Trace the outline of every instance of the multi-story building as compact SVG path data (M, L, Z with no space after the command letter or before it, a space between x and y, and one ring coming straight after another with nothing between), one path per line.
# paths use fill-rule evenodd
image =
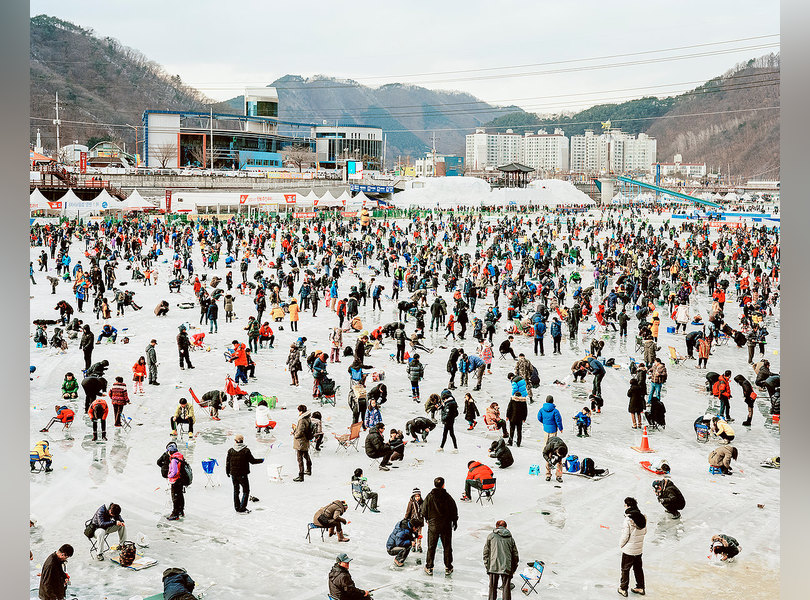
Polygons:
M446 176L459 176L463 175L464 167L464 158L459 156L443 155L435 154L432 152L426 152L424 158L415 159L414 168L415 176L419 177Z
M480 170L488 168L493 168L513 162L520 162L522 147L522 137L511 129L507 129L505 133L489 133L484 129L476 129L475 133L466 135L466 165L473 170Z
M553 134L549 134L541 128L535 135L527 131L522 139L521 156L519 162L534 169L539 174L545 172L567 172L569 168L569 140L561 129L555 129Z
M144 129L143 148L144 163L150 168L172 168L199 167L221 169L267 170L283 168L282 150L291 147L308 149L319 166L328 169L341 168L349 160L362 160L366 170L380 170L382 161L382 131L379 127L358 125L297 123L278 119L278 97L274 88L252 88L245 91L244 114L210 113L187 111L168 111L146 110L143 116Z
M570 171L583 173L596 174L603 172L623 173L630 172L648 172L651 164L655 162L657 146L656 140L641 132L636 137L626 134L617 128L599 135L594 134L593 130L586 130L583 135L571 137L570 146Z
M705 163L686 163L682 162L682 154L675 154L673 163L651 163L650 167L650 171L654 174L658 166L660 166L660 173L662 177L672 176L678 174L690 179L699 179L706 175L707 169Z

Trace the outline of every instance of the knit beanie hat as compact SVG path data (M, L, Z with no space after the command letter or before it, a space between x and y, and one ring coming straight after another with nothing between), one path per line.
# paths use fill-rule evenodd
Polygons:
M421 492L419 488L413 488L412 492L412 496L417 494L421 495Z

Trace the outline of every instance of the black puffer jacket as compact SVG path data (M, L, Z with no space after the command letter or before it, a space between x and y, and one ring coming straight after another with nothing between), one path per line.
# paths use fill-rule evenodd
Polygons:
M422 512L425 520L433 526L437 528L449 527L452 524L456 524L458 520L458 513L457 506L454 500L444 488L434 488L425 498L422 508Z
M377 429L372 429L368 434L365 441L365 450L367 455L371 458L376 458L382 456L391 446L384 441L382 436Z
M568 450L567 446L562 439L556 436L551 436L542 451L543 458L554 466L563 459L568 454Z
M506 468L510 466L514 463L514 459L510 450L503 438L491 443L490 450L490 457L497 459L499 468Z
M226 476L235 476L246 475L250 473L250 464L256 464L263 463L265 459L258 459L253 456L251 450L241 443L228 450L226 461Z
M684 509L686 505L685 500L681 492L671 480L665 479L653 481L652 484L659 502L668 512L676 512Z

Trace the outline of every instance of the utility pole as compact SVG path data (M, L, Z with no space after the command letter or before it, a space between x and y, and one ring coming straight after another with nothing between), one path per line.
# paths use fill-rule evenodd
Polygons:
M432 135L432 176L436 177L435 176L436 154L436 139L435 132L433 132Z
M56 125L56 159L57 163L59 162L60 152L60 126L61 122L59 118L59 112L58 91L55 95L56 100L55 105L56 119L53 120L53 124Z
M387 134L384 134L383 147L382 173L386 172L385 171L386 165L386 152L387 138Z
M209 107L210 115L209 125L210 133L211 146L210 150L211 158L211 170L214 171L214 151L213 128L213 112L212 107ZM137 146L136 149L137 152Z

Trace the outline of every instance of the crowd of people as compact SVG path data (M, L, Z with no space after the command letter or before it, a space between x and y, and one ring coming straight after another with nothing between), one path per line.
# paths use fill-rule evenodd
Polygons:
M458 215L439 211L405 220L372 219L366 210L358 219L303 222L278 218L175 221L147 217L31 226L31 245L41 270L50 279L55 313L34 312L31 357L40 374L51 360L70 365L59 383L55 416L39 430L47 438L57 426L100 444L108 442L107 418L112 415L115 435L128 435L134 412L147 404L151 412L137 420L171 438L156 460L170 493L172 508L166 518L183 528L187 494L195 494L193 467L180 448L225 418L234 444L221 459L232 484L235 513L250 515L250 465L259 463L244 439L248 431L282 440L298 470L292 481L317 503L324 494L323 472L351 462L349 494L374 515L397 505L404 507L387 539L361 541L384 547L397 569L404 568L411 552L422 553L422 531L427 535L423 573L432 576L440 543L446 577L454 574L453 534L466 516L446 487L463 488L462 503L493 496L509 481L512 488L531 485L529 474L506 471L518 461L545 464L545 481L564 486L573 449L598 455L608 439L594 424L619 418L626 388L630 418L626 440L636 442L644 427L664 430L668 382L695 378L686 369L705 369L704 424L716 446L709 455L706 475L732 475L731 461L747 450L744 437L732 429L733 396L741 397L748 412L742 428L779 425L779 375L771 372L765 350L779 302L779 230L760 225L713 227L702 221L672 222L615 210L585 212L557 211ZM534 554L541 552L530 531L510 530L502 517L495 521L482 551L491 600L510 597L511 581L521 567L515 537ZM193 354L215 348L225 353L218 375L225 385L200 391L158 388L166 372L164 344L176 347L179 370L193 370ZM618 592L626 597L632 569L638 595L646 592L642 555L647 520L634 497L625 497ZM351 444L356 429L360 450L385 480L401 482L413 492L399 499L381 485L374 490L350 453L329 463L319 452L324 443ZM467 473L450 473L440 454L423 466L439 474L423 499L424 474L402 467L431 437L438 452L465 453ZM311 523L348 545L348 504L342 496L317 509ZM117 532L120 545L128 539L119 504L99 507L93 522L98 558L103 560L105 536ZM329 594L337 600L369 596L349 575L350 554L340 553L328 577ZM679 518L687 503L668 471L652 483L652 495L673 518ZM41 574L40 599L64 599L64 580L54 574L74 552L66 544ZM58 459L45 439L33 443L30 468L52 478L67 476L51 467ZM740 552L735 538L718 533L713 552L728 560ZM211 386L207 367L184 375L186 384ZM136 296L159 300L153 312L137 313ZM766 398L767 418L756 419L752 408ZM471 435L485 438L489 453L470 446ZM298 410L275 413L276 395ZM279 388L273 370L289 373L289 387ZM749 369L740 371L728 358L736 351ZM189 575L179 568L165 576L174 583ZM570 394L577 401L575 410L558 402ZM267 381L255 406L249 397ZM172 321L173 337L166 337L164 320ZM664 340L677 345L659 356ZM503 505L502 516L521 507ZM219 412L240 405L251 410Z

